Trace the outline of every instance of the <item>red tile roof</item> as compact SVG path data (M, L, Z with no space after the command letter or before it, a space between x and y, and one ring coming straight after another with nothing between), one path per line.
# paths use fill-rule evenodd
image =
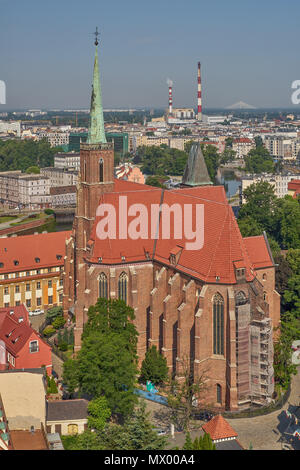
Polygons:
M202 424L202 429L208 434L209 434L212 440L216 440L237 437L238 435L230 425L221 414L214 416L211 420L203 425Z
M236 140L235 138L233 142L236 143L253 143L253 141L251 139L247 138L237 138Z
M14 319L9 315L0 315L0 338L5 344L7 350L15 356L23 347L32 334L34 330L30 326L24 322L20 323Z
M9 352L15 356L23 347L31 336L34 335L34 340L37 335L40 341L42 339L40 334L31 327L29 323L28 317L28 313L25 307L23 305L14 307L0 309L0 340L4 341L6 348ZM19 322L20 317L22 317L24 321ZM25 309L27 313L27 318L26 316Z
M65 241L71 236L71 231L62 231L43 234L21 236L4 238L0 238L0 263L4 263L2 268L0 264L0 274L33 269L37 269L46 267L63 266L65 253ZM61 259L57 259L57 255L61 255ZM39 258L40 262L36 262L35 258ZM19 264L14 264L16 260Z
M0 318L2 315L11 315L14 320L18 321L22 317L25 322L29 323L29 314L27 309L23 303L22 305L11 307L6 307L0 308ZM10 313L13 312L12 314Z
M41 429L35 429L34 432L27 430L14 430L10 431L11 438L14 450L48 450L48 445L45 437Z
M265 240L263 235L261 236L247 237L243 239L248 253L251 259L255 269L270 267L274 266L273 262L270 256Z
M154 258L166 265L170 264L170 254L177 245L184 247L177 265L177 269L190 275L209 283L215 283L217 278L220 283L231 284L236 282L234 263L241 261L246 271L246 280L251 281L255 275L249 255L241 235L231 207L227 201L223 186L209 186L179 189L164 191L162 189L120 180L116 180L114 192L106 193L102 195L100 203L112 204L116 211L116 238L100 240L97 235L97 224L103 218L96 216L91 238L94 243L91 248L91 252L87 257L88 261L98 263L98 258L102 258L102 264L118 264L123 262L121 253L125 254L125 263L146 261L145 251L154 254ZM174 229L178 227L178 220L174 221L172 215L170 219L170 239L162 239L162 217L151 217L151 205L165 203L170 207L175 203L184 214L184 204L192 205L193 230L195 230L195 204L202 204L204 208L204 244L202 249L188 250L184 246L190 242L184 232L184 223L181 236L175 239L173 235ZM143 204L147 209L146 220L148 224L148 238L134 240L130 238L124 239L119 236L119 196L127 196L127 208L134 204ZM159 237L156 243L151 236L151 222L155 229L159 226ZM130 227L130 223L135 217L128 216L127 227Z

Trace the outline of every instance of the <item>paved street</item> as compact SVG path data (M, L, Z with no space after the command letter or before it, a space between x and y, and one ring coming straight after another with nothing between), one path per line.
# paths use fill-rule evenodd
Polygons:
M266 415L249 418L226 419L238 434L238 439L245 449L249 449L251 443L254 450L282 450L281 436L287 422L284 414L284 410L288 410L296 414L300 421L300 367L298 367L298 374L292 378L291 393L289 399L285 404L282 409ZM164 417L166 413L166 407L147 400L147 410L150 411L152 419L156 426L160 427L164 427L166 421ZM184 433L175 433L175 437L170 439L170 448L177 446L182 447L184 443L185 439ZM199 420L198 429L191 432L192 439L203 434L200 426L204 423ZM300 450L300 440L295 443L294 450Z

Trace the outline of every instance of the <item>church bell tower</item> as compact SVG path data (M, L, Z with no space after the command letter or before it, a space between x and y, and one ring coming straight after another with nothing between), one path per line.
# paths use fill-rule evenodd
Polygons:
M87 263L85 261L87 246L95 220L97 208L102 194L114 190L114 152L113 143L107 142L104 129L104 122L98 59L98 32L96 28L95 43L96 48L95 55L93 77L88 135L86 142L80 144L80 173L77 186L77 204L73 227L73 251L68 271L70 295L66 296L66 309L72 302L76 319L75 336L75 351L80 349L83 325L86 320L87 309L84 304L85 292Z

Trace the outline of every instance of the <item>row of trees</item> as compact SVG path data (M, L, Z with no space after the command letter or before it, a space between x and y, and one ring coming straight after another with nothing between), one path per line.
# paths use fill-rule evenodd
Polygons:
M59 148L51 148L50 145L46 139L40 141L26 140L16 140L13 139L9 140L0 140L0 171L19 170L23 172L29 169L38 174L40 166L41 167L53 166L54 162L54 154L63 149Z
M162 186L162 178L170 176L182 176L185 168L190 149L194 141L190 141L186 142L184 151L168 147L167 145L163 144L159 146L143 146L139 147L133 160L135 164L141 164L141 171L147 175L152 175L147 178L147 184L155 186ZM201 148L210 177L213 182L215 181L219 166L228 162L233 161L235 157L235 153L229 146L225 148L224 152L220 154L215 146L208 144L206 145L202 144Z

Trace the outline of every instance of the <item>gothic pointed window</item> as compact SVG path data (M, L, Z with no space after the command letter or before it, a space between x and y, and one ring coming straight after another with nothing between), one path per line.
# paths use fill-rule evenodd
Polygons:
M213 354L224 355L224 299L218 292L213 298Z
M99 161L99 182L103 182L104 180L104 171L103 173L104 167L104 163L102 157Z
M103 273L101 273L99 277L99 297L102 298L108 298L108 289L107 278L105 274Z
M122 272L119 277L118 286L118 298L126 303L127 303L127 297L128 281L128 277L126 273L124 272Z
M221 404L222 402L222 388L220 384L217 384L216 387L216 393L217 403Z

